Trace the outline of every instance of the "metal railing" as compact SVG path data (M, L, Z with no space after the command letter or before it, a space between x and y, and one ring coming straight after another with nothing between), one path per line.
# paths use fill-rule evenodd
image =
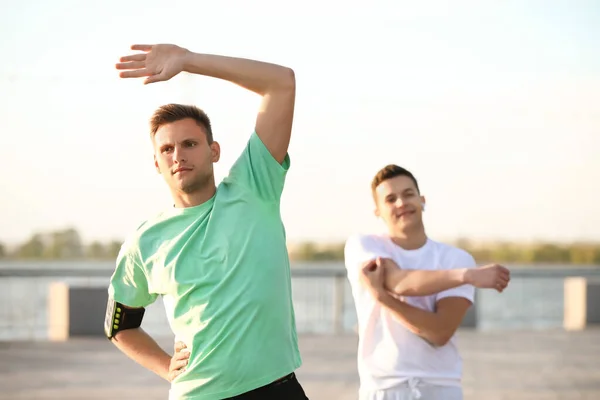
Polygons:
M513 269L512 284L502 295L492 291L478 291L476 305L474 309L476 324L478 329L507 329L529 327L542 327L556 328L562 326L563 310L563 281L565 277L574 276L600 279L600 268L565 267L542 268L538 267ZM104 269L0 269L0 340L45 340L48 329L47 304L49 283L60 281L80 287L107 287L111 271ZM292 268L292 285L297 329L299 333L338 334L355 332L357 322L353 299L345 269L340 268ZM161 301L149 306L143 325L150 333L162 336L171 334Z

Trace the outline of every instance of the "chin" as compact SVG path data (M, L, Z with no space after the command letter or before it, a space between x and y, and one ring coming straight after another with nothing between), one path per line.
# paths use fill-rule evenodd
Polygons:
M395 230L401 232L402 232L413 229L414 227L418 226L418 222L417 224L416 221L409 221L401 222L403 221L398 221L395 226Z

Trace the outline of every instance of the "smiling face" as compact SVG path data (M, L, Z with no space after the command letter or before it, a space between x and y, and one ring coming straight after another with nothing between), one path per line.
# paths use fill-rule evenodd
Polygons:
M156 170L161 174L173 193L182 193L191 194L205 189L207 185L214 185L213 163L218 161L220 154L220 149L217 142L209 143L205 128L201 126L192 118L187 118L164 124L158 127L154 136L154 157Z
M372 188L376 207L375 211L375 215L381 218L385 223L391 235L400 234L404 236L410 233L424 231L422 216L425 200L420 194L418 186L412 174L400 167L394 166L388 166L379 172L373 181Z

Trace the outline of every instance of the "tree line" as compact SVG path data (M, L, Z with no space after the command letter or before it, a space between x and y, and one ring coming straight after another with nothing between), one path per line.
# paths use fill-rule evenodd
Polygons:
M118 253L122 244L121 241L115 240L104 243L98 241L94 241L90 243L83 243L80 235L77 230L71 228L55 231L34 233L28 240L11 248L0 242L0 258L9 259L57 260L76 259L114 260Z
M583 265L600 265L600 243L556 243L542 242L533 244L510 242L493 242L481 243L470 241L466 239L459 239L452 244L469 252L479 264L491 262L508 263L553 263ZM94 241L84 244L78 231L72 228L54 231L35 233L26 241L11 248L0 242L0 259L25 259L48 260L80 259L113 260L117 257L122 241L114 240L106 242ZM344 243L323 244L312 242L305 242L289 247L290 259L297 261L343 261L344 255Z
M478 264L493 262L504 263L539 264L600 265L600 243L555 243L547 242L533 243L499 242L477 243L462 238L450 244L452 244L469 252L475 259ZM290 252L291 259L298 261L342 261L344 257L344 243L338 243L323 245L312 242L307 242L294 247Z

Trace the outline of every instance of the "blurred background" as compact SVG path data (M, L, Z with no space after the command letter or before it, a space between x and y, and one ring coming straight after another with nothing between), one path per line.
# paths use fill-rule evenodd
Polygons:
M136 43L174 43L194 51L258 59L290 66L295 70L298 90L290 154L292 163L281 205L292 261L294 300L304 366L297 372L311 399L355 399L357 389L355 311L343 264L343 243L349 235L383 230L374 215L369 184L376 171L392 162L413 171L427 200L426 226L429 237L465 248L482 264L492 261L511 267L513 280L505 292L480 291L457 336L465 365L465 399L599 399L600 393L600 217L597 188L600 177L600 5L593 1L445 1L419 2L375 0L368 2L185 1L77 2L73 0L3 2L0 17L0 191L0 399L166 399L169 385L124 357L102 336L106 288L122 239L148 216L171 204L168 191L153 167L147 120L156 107L169 102L193 103L207 111L223 153L215 173L220 181L242 150L252 130L260 98L226 82L182 74L165 83L143 86L140 80L120 80L114 65ZM171 352L172 338L160 300L150 307L142 325Z

